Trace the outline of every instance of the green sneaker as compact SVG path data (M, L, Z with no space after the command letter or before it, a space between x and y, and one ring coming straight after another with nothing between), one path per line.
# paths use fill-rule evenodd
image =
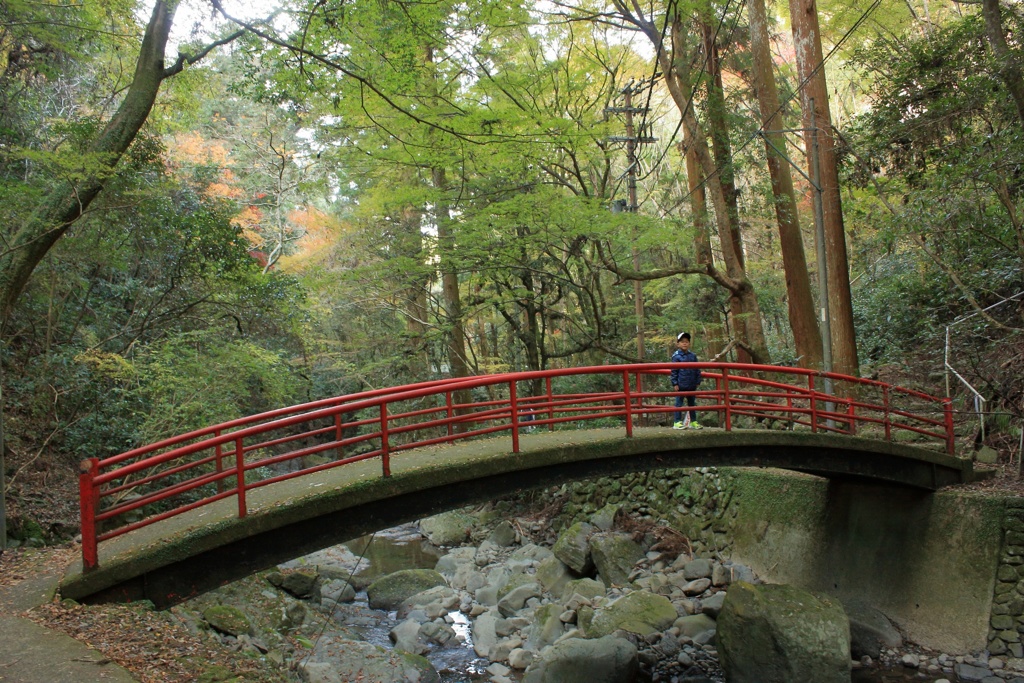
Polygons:
M690 423L690 428L693 429L698 430L702 429L702 427L698 422L694 421Z
M673 429L681 430L686 428L683 422L682 421L674 422Z

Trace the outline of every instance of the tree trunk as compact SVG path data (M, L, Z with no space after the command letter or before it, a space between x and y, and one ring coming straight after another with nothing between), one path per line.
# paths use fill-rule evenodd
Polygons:
M695 228L694 249L697 263L710 265L713 261L712 251L707 224L708 219L703 177L696 154L691 150L689 135L685 126L683 130L684 141L679 150L685 155L686 169L692 216ZM714 316L714 321L705 324L704 342L709 358L718 354L727 343L725 326L721 321L718 310L709 308L705 312L705 316Z
M25 288L34 270L52 247L82 215L103 188L105 183L147 119L166 73L164 66L165 48L173 19L175 3L157 0L144 34L133 80L117 112L88 150L90 158L94 156L100 161L98 168L77 183L59 181L52 186L29 217L14 233L0 258L0 335L4 334L16 301ZM5 467L2 432L0 432L0 550L6 543L6 504L2 473Z
M451 219L447 202L439 198L435 203L435 216L438 238L438 258L442 282L442 294L447 322L446 329L448 333L446 344L450 375L454 377L469 377L466 353L462 306L457 269L454 263L455 245L454 235L451 228ZM431 172L434 186L442 195L447 188L445 169L434 167Z
M35 210L13 235L0 259L0 321L5 327L15 302L24 289L34 269L50 249L91 204L147 119L165 75L164 63L165 49L174 14L174 3L158 0L144 34L133 80L116 114L89 148L88 153L100 161L98 168L79 182L60 181L54 184Z
M708 122L710 130L714 157L728 214L729 236L733 252L740 268L745 269L745 258L741 234L737 192L735 186L733 161L730 140L718 48L710 21L701 21L707 76L706 82ZM730 309L737 335L742 338L747 339L744 305L740 297L733 293L730 297ZM751 363L751 355L741 347L737 352L737 362Z
M1024 128L1024 75L1018 61L1011 52L1007 44L1002 22L999 0L982 0L982 13L985 20L986 34L986 39L997 65L999 76L1011 94L1015 104L1020 124Z
M815 0L790 0L792 30L801 89L804 129L818 129L819 163L827 260L828 306L831 324L833 371L856 376L860 373L854 328L848 260L835 150L835 139L831 123L827 86L823 62L818 16ZM805 132L809 170L813 168L810 134ZM812 170L807 175L814 177Z
M753 86L759 103L768 167L772 185L773 201L779 232L787 290L789 321L801 367L821 369L823 360L823 346L815 311L789 162L777 150L786 150L785 135L777 130L784 128L771 56L766 12L763 0L748 0L748 7L751 45L753 60Z
M429 367L429 355L426 342L426 322L429 316L427 302L427 292L430 279L425 269L423 243L421 230L422 212L418 207L408 206L403 211L398 224L399 233L396 237L396 250L400 256L409 260L413 265L403 279L402 288L398 295L406 321L408 352Z
M690 148L687 131L684 127L684 143L681 150L685 155L686 169L691 208L695 230L695 253L697 262L703 264L709 264L713 262L712 250L707 226L708 220L706 198L703 182L703 176L700 170L700 165L695 153Z
M733 227L729 219L729 210L719 175L719 171L709 149L704 131L697 121L687 95L690 81L686 47L686 28L678 15L673 18L671 30L672 50L659 49L661 67L666 76L666 81L670 94L682 116L689 143L689 149L694 153L704 177L713 205L727 275L736 284L729 293L743 302L742 319L745 330L739 333L741 338L751 349L752 361L760 363L770 363L770 356L764 336L758 302L752 285L747 278L740 256L734 246L733 237ZM649 30L648 37L658 46L661 41L659 32Z

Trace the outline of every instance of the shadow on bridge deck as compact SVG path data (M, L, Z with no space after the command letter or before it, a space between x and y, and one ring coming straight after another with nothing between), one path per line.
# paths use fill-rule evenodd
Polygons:
M663 428L636 429L632 438L624 437L620 428L544 432L521 436L520 453L511 453L511 438L489 438L440 447L422 448L392 455L390 478L382 478L379 459L364 461L263 487L248 493L248 517L239 519L235 499L222 500L102 543L97 568L83 574L80 560L71 567L60 586L64 597L91 602L148 599L163 608L275 564L375 531L451 509L520 491L589 477L677 467L716 466L777 467L838 479L859 478L928 490L973 480L972 462L921 448L840 435L767 430L679 431Z

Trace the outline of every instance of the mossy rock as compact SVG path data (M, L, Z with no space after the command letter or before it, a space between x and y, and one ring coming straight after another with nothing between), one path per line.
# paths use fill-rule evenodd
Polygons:
M629 534L603 532L592 535L589 540L591 555L598 574L606 585L626 585L635 563L644 558L644 553L640 546L634 542Z
M211 664L207 666L203 673L196 679L196 683L230 683L239 682L243 680L227 667L220 665Z
M593 569L593 564L588 539L595 530L593 526L585 522L577 522L561 533L552 549L554 555L577 574L586 575Z
M380 578L367 588L368 605L373 609L394 610L406 599L418 593L437 586L448 586L447 582L442 575L433 570L425 569L412 569L395 572Z
M225 605L219 605L205 609L202 614L204 620L214 629L219 632L234 636L245 634L251 635L253 631L251 622L247 616L237 608Z
M440 678L430 661L421 656L405 652L385 649L366 642L350 640L337 640L336 645L339 651L345 652L344 658L332 659L332 665L342 681L361 681L385 683L404 683L410 680L417 680L421 683L440 683Z
M439 546L455 546L467 540L472 530L478 522L477 518L462 511L456 510L442 513L420 520L419 524L421 532L425 535L432 544Z
M786 585L755 585L738 581L730 587L717 621L717 640L720 659L727 678L732 683L788 683L792 681L814 681L818 683L849 683L851 666L849 621L840 603L831 598Z
M508 578L506 583L497 590L497 597L499 600L514 590L525 585L537 583L538 579L535 575L523 574L514 574Z
M606 587L600 580L586 578L567 581L562 593L563 602L569 600L574 594L578 594L588 600L604 596L606 592Z
M597 611L587 629L586 634L588 638L598 638L609 635L619 628L643 635L668 629L678 617L675 607L666 597L643 591L635 591L624 596Z

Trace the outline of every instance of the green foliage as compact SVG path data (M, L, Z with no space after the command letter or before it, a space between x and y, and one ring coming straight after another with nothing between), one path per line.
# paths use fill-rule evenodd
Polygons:
M265 350L248 341L225 339L214 331L181 333L157 343L143 352L139 361L140 391L146 402L148 414L140 429L143 440L155 440L168 434L184 432L293 403L299 394L299 382L280 354Z
M911 350L941 351L942 346L943 322L948 321L949 309L943 302L948 295L941 276L935 267L919 261L913 252L902 251L881 259L870 272L854 301L854 311L862 362L870 366L901 362Z

